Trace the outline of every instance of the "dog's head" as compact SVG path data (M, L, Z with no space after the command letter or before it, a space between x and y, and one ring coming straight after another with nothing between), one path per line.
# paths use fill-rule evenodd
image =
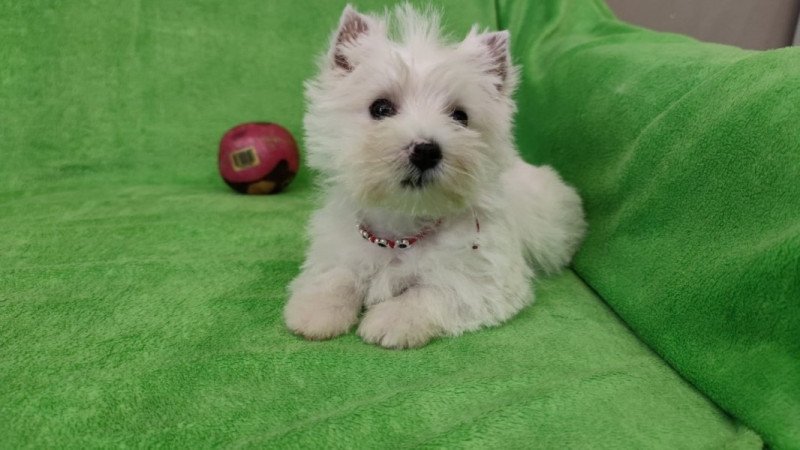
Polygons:
M308 105L305 126L310 165L320 171L325 181L343 189L364 207L380 207L421 215L452 213L469 206L482 187L496 182L500 171L512 162L511 126L514 107L511 97L516 83L516 69L511 63L508 49L509 37L507 31L480 33L474 28L459 44L445 43L440 36L438 16L434 13L420 14L407 5L382 18L360 14L349 6L344 11L327 53L322 57L320 74L306 85Z

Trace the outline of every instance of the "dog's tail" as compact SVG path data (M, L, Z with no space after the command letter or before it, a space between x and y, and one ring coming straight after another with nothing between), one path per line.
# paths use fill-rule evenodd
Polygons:
M575 190L566 184L550 166L537 167L519 160L501 177L510 203L511 224L526 249L526 255L533 266L547 273L556 273L567 265L581 243L587 227L584 217L581 199Z

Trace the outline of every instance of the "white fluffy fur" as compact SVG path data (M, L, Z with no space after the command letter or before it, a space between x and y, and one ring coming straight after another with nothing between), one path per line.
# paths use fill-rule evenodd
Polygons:
M530 281L534 271L557 272L569 262L586 230L579 196L549 167L535 167L522 161L514 148L511 131L517 70L510 62L507 32L479 33L474 28L460 44L448 44L440 37L438 16L430 11L422 15L406 5L383 17L361 15L348 6L322 60L319 75L307 83L308 109L305 122L309 164L320 172L325 203L314 215L310 225L311 245L301 274L292 282L284 316L290 330L310 339L327 339L346 332L362 318L357 333L367 342L391 348L420 347L436 336L453 335L504 322L533 300ZM426 178L429 183L418 189L401 185L411 169L408 159L412 143L433 139L441 145L443 160ZM440 217L443 222L434 232L409 249L383 249L362 239L356 228L358 221L367 224L377 235L396 238L412 235ZM372 119L368 108L377 98L390 98L397 106L397 115L380 120ZM450 112L457 107L467 112L470 120L466 127L451 119Z

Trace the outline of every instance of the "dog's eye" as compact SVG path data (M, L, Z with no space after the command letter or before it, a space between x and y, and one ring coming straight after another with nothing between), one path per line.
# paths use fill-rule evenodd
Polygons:
M388 117L394 116L397 112L395 106L391 101L387 99L382 98L374 101L371 105L369 109L371 115L373 119L379 120Z
M456 121L460 123L464 126L468 126L468 116L466 112L460 109L455 109L451 114L450 116Z

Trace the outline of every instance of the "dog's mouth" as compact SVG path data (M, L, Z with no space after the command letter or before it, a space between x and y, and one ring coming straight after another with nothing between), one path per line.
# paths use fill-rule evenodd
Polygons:
M423 172L414 171L416 172L411 173L401 181L401 186L408 189L419 190L428 186L434 182L436 177L435 171L427 170Z
M419 176L411 176L406 178L401 181L401 185L405 188L416 189L423 189L424 185L428 183L423 177Z

